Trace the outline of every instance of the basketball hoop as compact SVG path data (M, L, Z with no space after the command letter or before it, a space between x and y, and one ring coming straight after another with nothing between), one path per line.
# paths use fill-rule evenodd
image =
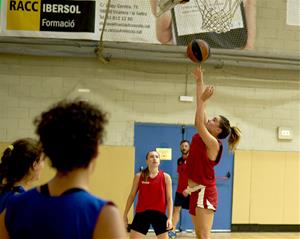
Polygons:
M242 0L195 0L201 14L202 18L202 27L205 31L210 32L223 33L227 32L231 30L231 23L237 9L241 5Z

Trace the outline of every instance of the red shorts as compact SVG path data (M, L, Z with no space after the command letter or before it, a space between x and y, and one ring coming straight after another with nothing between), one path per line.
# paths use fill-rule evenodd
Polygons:
M218 199L217 188L215 187L209 187L209 188L202 185L199 185L201 188L193 192L191 192L190 199L190 203L189 212L190 214L195 216L196 214L196 207L204 208L207 209L211 209L215 211L216 211L217 207Z

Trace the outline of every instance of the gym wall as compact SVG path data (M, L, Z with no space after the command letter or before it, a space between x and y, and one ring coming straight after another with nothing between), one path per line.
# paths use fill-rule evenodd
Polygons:
M34 136L33 119L53 103L64 98L82 97L100 105L109 113L110 117L99 165L92 179L92 191L101 196L114 199L122 210L125 205L125 198L132 183L134 158L133 148L134 132L134 122L182 124L194 124L195 103L179 102L179 95L195 95L195 85L191 75L193 64L167 64L160 62L120 61L114 60L106 65L94 58L74 58L9 55L1 54L0 61L0 141L7 144L18 138ZM235 157L234 180L233 223L292 224L300 224L295 205L299 202L300 146L299 118L300 114L300 90L299 71L234 67L215 68L204 64L204 75L206 83L216 85L216 93L209 103L208 116L222 114L228 117L233 125L237 126L243 131L242 139ZM286 26L286 1L261 0L257 2L257 33L255 50L262 52L298 56L300 51L299 44L299 26ZM278 140L276 131L279 126L291 127L293 134L292 140ZM274 199L275 188L280 192L283 186L288 194ZM124 179L119 181L107 173L117 171L116 175L124 175ZM78 94L78 88L91 88L90 94ZM54 173L46 168L43 177L44 181ZM100 188L103 178L111 183L112 187L106 185ZM265 206L270 215L261 215ZM264 205L270 200L274 200L268 205Z

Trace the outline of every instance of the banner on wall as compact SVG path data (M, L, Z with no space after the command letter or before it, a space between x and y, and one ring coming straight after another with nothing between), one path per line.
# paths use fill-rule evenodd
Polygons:
M37 37L67 38L75 39L73 38L82 39L91 39L95 38L96 5L96 1L88 0L84 1L69 0L65 1L59 0L3 0L2 15L1 23L2 27L2 31L1 35L12 36Z
M201 29L201 16L193 0L185 4L178 4L170 13L168 18L157 18L153 9L153 2L162 0L112 0L108 9L108 0L2 0L2 4L0 24L2 36L54 38L99 40L102 33L104 41L131 42L137 42L155 44L163 44L186 45L193 39L198 38L206 40L212 47L221 48L244 48L249 39L247 36L249 30L246 25L249 19L245 19L245 11L249 11L241 4L236 13L230 31L225 33L206 32ZM103 30L104 20L107 13L106 25ZM218 0L221 2L226 0Z
M248 39L248 31L252 32L256 31L252 26L255 26L255 21L253 13L246 15L245 12L255 11L253 1L248 0L248 4L245 6L242 1L241 5L237 5L235 12L233 11L233 7L229 8L226 0L220 0L216 1L212 1L211 9L200 10L199 3L195 5L195 1L190 1L187 3L175 8L172 15L172 19L174 26L174 32L173 41L178 45L186 45L194 39L202 39L209 43L210 46L216 48L225 48L229 49L238 48L243 48L247 45L254 45L254 39ZM219 19L216 15L220 14L223 13L225 19L227 14L234 13L229 26L229 31L219 33L206 31L203 27L203 19L207 20L212 18L218 23L217 25L223 25L223 18ZM224 7L224 11L217 12L212 9L219 9ZM247 26L246 22L251 23L251 29ZM205 13L205 17L201 16Z
M111 2L108 12L108 16L107 21L104 32L104 40L111 41L131 42L154 43L159 43L156 36L155 27L155 17L150 10L151 8L149 0L125 0L115 0ZM102 32L104 19L107 9L107 0L99 1L99 14L100 16L99 31Z
M55 38L78 39L99 40L103 27L104 18L107 10L107 0L100 1L90 0L83 1L73 0L4 0L4 5L2 11L1 25L3 29L1 35L8 36L39 37ZM150 7L150 0L144 0L139 1L133 0L113 0L109 8L108 17L104 32L104 40L109 41L139 42L150 43L159 43L156 37L155 30L155 16L149 11Z

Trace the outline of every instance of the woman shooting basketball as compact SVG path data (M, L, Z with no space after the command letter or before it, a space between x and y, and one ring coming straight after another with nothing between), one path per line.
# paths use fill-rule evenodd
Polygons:
M240 130L236 127L232 127L227 119L223 116L217 116L208 121L204 110L206 101L214 94L214 86L204 86L201 67L197 67L194 71L194 77L196 81L197 106L195 118L195 126L198 132L193 136L187 163L189 192L191 193L190 200L190 212L195 228L196 234L199 239L206 239L210 238L210 229L211 231L215 211L217 207L217 192L214 168L220 161L223 147L221 141L218 139L223 139L230 135L228 140L230 149L234 150L240 138Z

